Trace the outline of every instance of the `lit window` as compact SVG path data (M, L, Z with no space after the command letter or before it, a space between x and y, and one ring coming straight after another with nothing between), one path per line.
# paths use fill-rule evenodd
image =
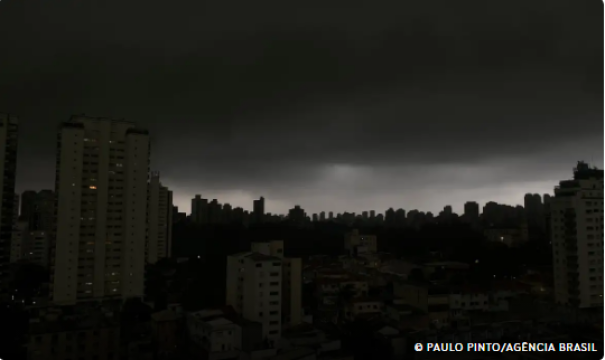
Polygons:
M97 189L97 187L93 185L89 186L89 189Z

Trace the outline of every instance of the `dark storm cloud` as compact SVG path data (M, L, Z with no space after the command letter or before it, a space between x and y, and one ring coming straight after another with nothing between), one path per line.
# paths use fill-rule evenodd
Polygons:
M603 128L602 93L602 3L598 1L426 1L300 4L290 2L120 1L0 1L0 110L18 113L23 120L19 172L21 187L51 185L55 125L73 113L129 118L151 129L153 137L153 164L173 186L188 196L200 189L269 194L292 201L306 194L360 189L377 198L403 178L409 191L427 186L464 188L475 179L472 187L506 178L508 182L540 181L568 170L570 160L594 155L602 165ZM447 166L497 174L477 182L478 175L451 183L436 174ZM513 174L493 169L494 162L524 170ZM333 167L350 167L346 176Z

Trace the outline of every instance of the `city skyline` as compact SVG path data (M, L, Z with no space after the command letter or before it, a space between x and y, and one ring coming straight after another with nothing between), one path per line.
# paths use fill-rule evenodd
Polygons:
M540 359L542 350L586 360L603 356L604 254L604 44L603 0L421 1L417 0L337 2L154 0L0 0L0 340L0 360L190 360L430 360L434 350L456 350L461 358L477 358L476 352L522 351L521 360Z
M277 210L271 199L265 198L265 213L270 213L278 215L287 215L288 211L298 205L307 212L307 215L332 212L335 214L344 212L360 214L364 211L376 211L376 214L384 214L390 208L397 209L401 208L407 211L413 210L417 210L425 213L430 212L436 215L447 206L451 206L454 213L460 214L464 214L464 204L467 202L477 202L481 213L485 204L489 202L493 202L504 205L515 206L524 206L523 198L526 194L553 195L553 188L558 181L546 182L540 183L534 182L526 183L527 187L521 188L514 192L514 196L492 194L486 193L485 201L479 201L471 198L467 198L463 195L458 195L459 202L438 204L438 200L434 202L433 208L413 207L414 202L405 201L401 203L391 205L385 208L377 208L370 205L353 209L349 208L339 209L323 209L311 210L302 203L289 203L282 202ZM200 195L209 201L216 200L221 204L230 204L233 208L238 207L250 212L253 212L253 203L261 196L257 196L245 194L239 200L229 194L223 198L224 193L219 193L205 192L199 192L189 198L182 194L175 194L173 204L181 211L191 216L191 201L195 196ZM562 175L561 179L569 178L569 165L567 168L567 175ZM38 191L41 189L27 189L23 191ZM587 162L591 166L596 166L595 163ZM547 191L541 191L543 187L547 187ZM20 197L23 192L18 192ZM601 170L602 166L597 166ZM566 173L562 169L561 173ZM154 172L159 175L159 172Z
M252 200L264 195L268 199L266 211L283 213L297 203L310 212L402 208L436 212L449 203L458 213L465 200L521 204L524 193L550 193L556 181L567 176L568 167L580 159L603 168L602 2L574 1L537 2L511 1L496 11L477 6L469 10L444 1L436 13L434 4L350 4L345 12L337 5L315 8L308 4L242 4L236 16L230 6L187 1L175 5L157 1L100 4L34 0L26 2L9 0L0 3L0 40L7 55L0 58L0 111L17 115L21 121L17 190L53 188L56 125L75 114L121 118L138 123L152 133L151 168L162 173L162 182L174 191L174 202L183 210L196 193L251 210ZM44 28L45 38L36 30L13 31L27 21ZM131 19L144 7L147 15L133 26Z

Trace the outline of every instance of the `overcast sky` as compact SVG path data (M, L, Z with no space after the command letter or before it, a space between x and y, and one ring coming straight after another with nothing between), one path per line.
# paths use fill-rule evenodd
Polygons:
M466 200L522 204L525 192L549 193L559 180L569 178L576 161L584 159L603 167L603 4L601 0L418 1L346 1L300 2L291 1L115 0L1 0L0 5L0 112L12 112L21 118L17 190L54 188L56 126L74 114L126 118L150 129L152 136L152 169L161 171L162 181L175 191L175 204L189 213L190 199L195 194L250 209L254 198L265 196L269 212L284 212L298 203L310 212L398 208L437 211L449 204L459 211Z

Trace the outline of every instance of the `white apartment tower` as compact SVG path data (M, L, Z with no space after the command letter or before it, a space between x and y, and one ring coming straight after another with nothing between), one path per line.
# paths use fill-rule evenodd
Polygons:
M228 256L227 261L226 303L231 306L245 319L261 323L263 328L263 337L276 344L281 336L281 299L282 259L275 257L253 252L246 252Z
M0 300L7 295L8 277L8 265L10 261L11 251L11 240L14 222L15 200L15 193L16 163L18 140L18 120L15 116L7 114L0 114L0 198L1 202L0 209Z
M172 229L173 207L172 192L166 187L161 184L160 177L158 172L153 172L150 179L149 186L148 219L148 233L146 251L146 262L149 264L155 264L159 259L170 257L171 253L172 237Z
M282 261L282 324L285 326L294 326L302 323L303 316L302 305L302 262L300 258L288 258L284 257L284 246L283 241L279 240L264 242L255 242L251 244L251 251L280 258Z
M137 128L133 122L81 116L75 116L60 126L58 138L56 181L56 226L51 256L52 289L51 294L54 303L67 305L82 301L112 297L118 298L141 297L144 293L145 250L147 226L147 206L150 147L148 131Z
M603 170L589 167L586 163L580 161L574 171L574 179L562 181L555 188L555 195L550 202L551 232L555 293L555 299L557 303L563 304L579 308L603 307L603 174Z

